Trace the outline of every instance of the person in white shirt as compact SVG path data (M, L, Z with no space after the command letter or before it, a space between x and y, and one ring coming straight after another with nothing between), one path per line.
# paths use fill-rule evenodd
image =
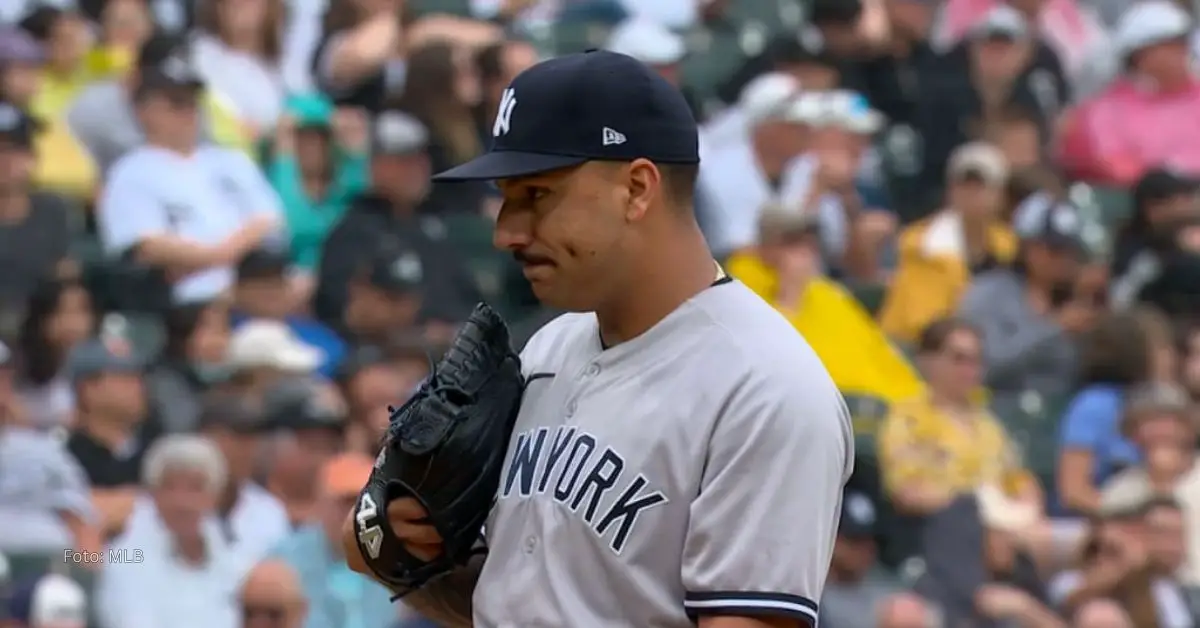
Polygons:
M719 259L756 242L759 209L777 198L786 165L806 147L806 122L809 116L802 108L800 83L787 74L767 74L748 85L739 101L738 132L724 131L718 135L701 134L701 166L698 184L698 209L702 226L710 246Z
M197 144L199 117L197 109L202 82L190 59L181 53L142 75L133 98L148 143L124 156L113 165L96 210L101 239L110 253L164 270L177 303L210 300L228 290L233 282L233 265L248 251L281 234L282 212L279 199L260 171L246 155L230 149Z
M827 92L808 93L801 97L802 107L807 113L810 130L806 151L787 165L783 178L781 197L790 208L817 215L824 256L831 267L846 271L848 266L877 267L872 252L878 252L887 237L894 235L897 225L894 215L889 212L874 211L864 205L856 186L869 167L872 156L869 151L870 140L883 126L882 116L871 108L864 97L851 91L835 90ZM861 259L865 256L872 257L864 264Z
M237 628L236 592L239 582L249 567L211 526L205 525L227 480L227 469L218 448L205 437L182 434L163 437L150 449L144 464L145 482L152 496L152 514L143 525L132 526L113 542L97 580L95 601L99 625L103 628Z
M200 433L216 446L221 455L226 479L214 507L205 517L205 528L214 533L242 564L250 565L262 558L292 530L286 510L278 499L252 479L264 448L263 438L268 427L260 410L246 399L231 395L219 395L207 400L199 418ZM136 505L129 524L130 529L152 528L153 506L151 501L143 498Z

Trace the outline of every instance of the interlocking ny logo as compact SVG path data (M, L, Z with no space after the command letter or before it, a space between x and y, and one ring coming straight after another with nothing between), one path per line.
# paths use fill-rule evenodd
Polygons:
M517 103L514 89L508 88L504 90L498 109L493 128L493 136L498 137L509 133L512 113Z

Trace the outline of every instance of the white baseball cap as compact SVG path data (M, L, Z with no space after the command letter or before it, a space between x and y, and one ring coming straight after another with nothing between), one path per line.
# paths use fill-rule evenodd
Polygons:
M611 33L606 47L612 51L630 56L650 66L662 66L675 64L683 58L686 52L686 47L682 38L656 22L645 18L630 18L619 24Z
M885 121L883 115L872 108L866 98L855 92L847 90L833 90L802 95L798 113L804 122L818 126L833 127L840 128L856 134L871 135L882 129Z
M278 321L255 320L246 322L233 332L227 352L227 361L229 366L237 370L251 368L274 368L286 372L307 373L316 369L323 359L323 352L299 339L286 324Z
M789 74L774 72L756 77L744 87L739 97L738 104L747 123L752 126L766 121L775 120L794 122L806 122L800 101L803 93L799 80Z
M1156 44L1187 36L1192 31L1192 22L1189 16L1174 3L1166 0L1146 0L1134 4L1121 15L1115 28L1114 40L1120 55L1124 57L1134 52Z

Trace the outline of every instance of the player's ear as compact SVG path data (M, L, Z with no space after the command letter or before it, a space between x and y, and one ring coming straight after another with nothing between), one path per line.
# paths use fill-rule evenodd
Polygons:
M639 158L631 162L627 167L627 177L629 196L626 211L626 219L631 222L641 220L649 210L661 186L661 176L656 166L648 160Z

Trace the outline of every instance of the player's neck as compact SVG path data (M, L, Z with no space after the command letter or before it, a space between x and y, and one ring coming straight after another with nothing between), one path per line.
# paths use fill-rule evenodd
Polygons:
M641 335L695 295L711 286L716 278L717 268L702 235L697 228L693 234L675 240L678 244L658 247L643 260L644 265L636 278L619 298L598 308L596 312L599 324L601 341L605 347L611 347Z

